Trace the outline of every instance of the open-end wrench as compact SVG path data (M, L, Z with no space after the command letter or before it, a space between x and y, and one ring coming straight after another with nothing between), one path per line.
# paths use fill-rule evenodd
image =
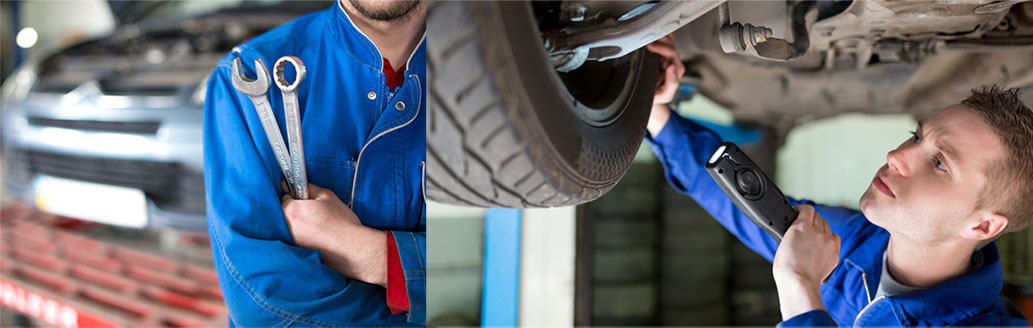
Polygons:
M297 193L297 199L308 199L307 180L305 161L300 123L299 110L297 95L297 88L305 76L305 66L299 58L294 56L283 56L277 60L274 66L274 80L277 87L281 90L284 106L287 133L290 150L291 164L293 179ZM285 76L285 67L288 63L294 66L296 73L295 80L288 85Z
M288 184L292 188L291 192L294 199L299 199L297 192L293 189L296 185L291 172L290 154L284 143L269 102L266 96L270 87L268 71L261 59L255 59L255 71L258 79L251 79L245 76L241 68L241 59L237 58L233 61L232 70L232 83L235 89L249 97L256 110L265 133Z

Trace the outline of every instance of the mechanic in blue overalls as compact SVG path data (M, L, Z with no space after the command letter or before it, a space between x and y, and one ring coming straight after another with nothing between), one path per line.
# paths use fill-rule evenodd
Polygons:
M204 164L209 230L216 269L232 326L394 326L425 324L425 203L422 191L425 157L425 2L340 0L329 9L302 16L239 46L218 64L209 80L204 117ZM310 200L296 200L284 196L281 172L252 102L231 85L232 60L241 57L246 75L254 78L255 58L270 64L285 55L300 57L308 71L298 90ZM268 94L280 131L286 131L281 93L273 87Z
M648 142L664 167L666 178L675 189L692 197L736 237L772 263L784 326L808 325L827 326L871 326L1030 325L1020 314L1009 314L1010 304L1000 296L1004 279L995 240L1001 233L1023 230L1033 218L1033 208L1027 200L1033 193L1033 112L1019 101L1016 89L988 88L977 90L962 103L947 107L920 123L912 137L887 154L887 163L880 169L860 201L861 212L790 199L800 214L779 244L740 212L703 168L705 162L722 140L715 133L688 119L673 115L667 105L673 98L677 82L684 70L673 46L673 38L669 36L647 47L665 58L667 65L663 85L657 92L648 126ZM821 282L832 271L829 282Z

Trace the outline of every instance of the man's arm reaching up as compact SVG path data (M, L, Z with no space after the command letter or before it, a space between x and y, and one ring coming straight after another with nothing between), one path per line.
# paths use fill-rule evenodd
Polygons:
M678 82L685 70L675 49L673 36L667 36L647 46L648 50L664 57L665 73L654 97L654 103L647 126L648 134L647 140L664 169L666 179L674 189L691 197L729 231L750 248L771 262L779 245L761 228L757 226L740 211L705 170L704 163L723 141L719 135L697 123L673 113L668 107L677 90ZM857 215L856 211L840 208L815 205L829 223L832 230L847 237L856 225L848 225ZM790 204L814 204L808 201L802 201L789 198Z

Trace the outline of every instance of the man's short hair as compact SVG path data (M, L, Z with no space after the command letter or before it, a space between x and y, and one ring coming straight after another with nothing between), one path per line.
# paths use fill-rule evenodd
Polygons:
M1018 231L1027 227L1033 220L1033 187L1033 111L1019 99L1019 90L1015 88L1006 89L998 85L990 85L972 90L971 96L961 102L986 122L995 132L1007 151L1003 158L985 168L987 181L980 193L980 198L977 203L978 208L989 208L1008 218L1009 222L1003 233Z

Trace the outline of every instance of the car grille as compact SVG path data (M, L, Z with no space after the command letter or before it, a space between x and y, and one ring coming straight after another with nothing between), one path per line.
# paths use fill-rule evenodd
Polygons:
M173 95L185 87L189 87L189 84L155 85L138 85L130 82L133 81L101 81L100 88L105 95L125 95L130 96L153 95ZM200 77L191 81L192 82L200 81Z
M204 200L203 175L193 173L176 163L74 156L35 151L23 151L16 153L21 165L29 175L41 174L82 181L140 189L160 208L164 210L189 213L204 213Z
M113 122L80 120L70 120L54 119L35 117L31 117L27 120L33 125L83 130L142 134L155 134L160 126L159 122L152 121L134 122Z

